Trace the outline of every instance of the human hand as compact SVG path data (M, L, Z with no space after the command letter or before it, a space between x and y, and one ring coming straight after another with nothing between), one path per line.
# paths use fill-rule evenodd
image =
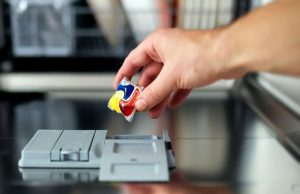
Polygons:
M142 70L137 84L145 88L135 105L138 111L144 111L149 110L151 118L157 118L167 105L173 108L181 104L189 94L192 89L210 84L219 79L223 78L227 74L225 78L237 77L239 74L228 75L226 71L224 58L226 50L222 48L222 44L217 38L221 32L221 29L204 31L172 29L160 29L151 34L135 49L128 55L116 76L114 83L115 89L123 77L130 79L141 67Z
M135 49L131 52L125 60L116 77L114 84L115 88L120 80L125 76L130 79L141 67L142 69L138 84L144 86L145 88L135 105L138 111L142 111L149 110L151 118L157 118L168 103L170 107L175 107L182 103L193 88L207 85L219 79L231 79L240 77L249 72L270 72L300 76L300 56L299 15L300 2L296 0L290 0L288 1L276 1L241 18L229 26L213 30L190 30L168 29L161 29L151 34Z

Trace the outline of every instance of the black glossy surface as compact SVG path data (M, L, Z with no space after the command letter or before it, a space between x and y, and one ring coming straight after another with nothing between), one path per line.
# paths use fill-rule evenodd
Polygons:
M158 120L152 120L148 118L146 113L138 113L131 124L127 123L123 117L112 112L106 107L107 99L99 92L99 98L65 99L47 99L44 95L35 94L1 95L0 110L0 183L2 193L118 193L122 193L126 188L128 193L243 193L259 194L300 193L300 167L299 162L289 154L277 140L271 129L254 113L242 102L230 98L214 98L204 97L191 98L179 108L175 110L167 110ZM171 182L164 184L151 183L135 184L124 184L98 183L97 178L97 171L79 170L72 170L68 171L60 170L53 172L47 169L29 172L18 168L17 163L20 157L21 150L31 138L37 129L108 129L111 136L118 134L160 134L163 128L169 128L176 157L177 168L171 172Z

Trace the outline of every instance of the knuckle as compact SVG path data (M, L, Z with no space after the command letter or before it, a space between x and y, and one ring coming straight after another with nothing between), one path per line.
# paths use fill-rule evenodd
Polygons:
M181 75L183 76L179 76L177 80L177 83L176 84L178 89L191 89L196 86L193 86L196 84L192 83L196 81L195 79L190 79L189 76L187 76Z
M135 56L135 54L138 49L138 47L135 48L128 53L127 58L130 57Z
M172 29L170 28L160 28L156 29L153 33L153 37L154 35L157 39L164 38L167 36L169 36L172 31Z
M162 97L162 95L151 87L147 87L147 91L144 97L145 101L146 100L150 107L152 107L156 104L159 103Z
M177 84L176 84L179 90L180 89L187 89L187 85L188 85L186 80L183 76L179 76L181 77L178 77L177 82Z

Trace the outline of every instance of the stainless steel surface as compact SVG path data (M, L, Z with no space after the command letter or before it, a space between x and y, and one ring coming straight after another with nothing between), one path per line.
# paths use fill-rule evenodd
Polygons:
M269 92L275 97L282 103L285 105L290 109L300 116L300 78L298 77L287 76L265 73L263 74L259 74L258 79L259 83Z
M300 144L297 140L297 138L290 138L298 135L296 134L300 132L300 124L299 115L287 107L285 103L279 100L278 101L278 97L265 88L265 86L261 84L260 79L256 76L251 76L251 75L247 77L245 82L240 85L238 90L241 96L253 109L258 114L263 118L266 123L273 128L281 142L293 153L294 153L296 157L300 158Z
M251 7L252 9L260 7L265 5L273 1L274 0L251 0Z
M272 128L243 102L228 95L221 98L199 97L202 91L195 91L194 97L190 98L179 108L175 110L167 110L159 119L153 120L148 117L146 113L138 113L130 125L123 117L108 110L106 106L108 100L105 96L101 98L54 98L48 99L41 96L28 96L29 94L17 98L9 95L3 97L0 103L1 119L0 158L1 168L0 175L2 187L7 193L76 193L124 193L123 189L127 189L128 193L142 193L146 190L150 192L163 193L208 193L277 194L292 194L299 193L300 181L300 167L299 160L282 146ZM51 181L42 177L50 174L42 171L40 179L36 180L25 179L19 171L17 161L20 157L20 151L29 140L38 128L108 129L110 135L121 134L135 134L139 135L152 134L161 134L164 128L169 129L175 152L177 167L171 174L171 182L164 184L149 183L145 184L118 184L114 185L97 183L95 176L92 172L89 179L81 176L82 172L63 172L61 178L54 176ZM97 96L101 96L101 91ZM30 176L30 172L26 177Z

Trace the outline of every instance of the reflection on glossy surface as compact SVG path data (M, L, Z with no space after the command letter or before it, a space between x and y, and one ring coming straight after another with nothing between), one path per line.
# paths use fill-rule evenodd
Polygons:
M207 194L233 194L234 192L229 186L223 185L219 185L209 186L193 184L188 182L178 173L173 173L171 177L171 183L169 184L150 183L140 184L133 183L123 184L120 186L123 192L127 194L142 194L140 193L147 194L162 194L160 193L167 194L202 194L200 193Z
M70 169L66 168L64 169L42 168L19 168L19 170L21 174L24 181L33 182L39 181L40 182L58 182L56 183L65 182L96 182L98 179L99 169Z
M101 92L98 99L46 99L41 96L26 96L16 99L9 96L0 100L0 183L1 189L8 193L102 193L124 193L124 188L129 193L212 193L273 194L292 194L299 193L300 183L300 163L283 148L270 128L254 113L243 103L231 98L191 98L178 109L174 110L167 110L158 120L151 120L146 113L137 113L133 122L129 123L119 115L109 111L106 107L108 98L101 97ZM177 167L172 173L171 183L163 184L148 183L140 184L121 184L99 183L95 172L88 172L83 169L79 171L69 169L35 170L31 171L27 169L19 170L17 163L20 157L20 151L38 129L108 129L108 135L112 137L119 134L151 134L160 135L165 128L169 130L175 153Z

